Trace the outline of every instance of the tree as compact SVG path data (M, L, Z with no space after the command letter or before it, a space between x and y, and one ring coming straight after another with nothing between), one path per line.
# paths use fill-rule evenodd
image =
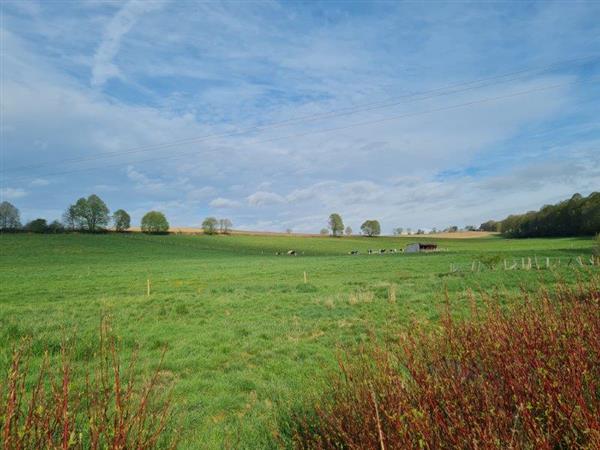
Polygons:
M230 219L225 218L223 219L219 219L218 224L219 222L219 232L222 234L228 234L230 231L233 224L232 223Z
M21 227L20 216L19 210L15 206L5 200L4 202L0 203L0 230L13 230L17 229Z
M26 224L25 226L25 230L29 232L36 233L45 233L48 229L48 227L46 219L40 218L33 220Z
M343 222L341 216L337 213L332 213L329 217L328 225L331 230L333 236L335 237L340 235L343 233L344 227Z
M352 228L349 226L348 225L345 229L345 235L347 236L351 236L353 232Z
M476 230L475 226L471 225L466 225L465 228L466 231L474 231Z
M116 232L121 232L125 231L130 228L130 216L124 209L118 209L113 215L113 221L115 228Z
M393 235L398 236L402 235L402 234L404 230L402 227L397 227L393 229Z
M168 232L169 228L169 224L164 214L160 212L156 211L150 211L143 216L141 223L141 228L143 232L148 233L153 233L155 234Z
M291 228L287 228L286 230L286 234L292 234L293 230Z
M109 210L104 201L94 194L92 194L87 198L88 210L88 215L86 218L88 230L92 232L95 232L104 227L107 226L110 220Z
M104 227L108 225L110 218L108 208L102 199L93 193L87 199L82 197L69 207L63 216L66 226L72 229L84 229L93 232L99 231Z
M77 210L75 205L70 205L67 209L63 215L63 222L65 227L72 231L81 228L80 219L79 215L77 214Z
M363 234L369 237L379 236L381 232L381 230L380 223L376 220L366 220L361 226L361 230Z
M215 234L215 233L217 229L218 222L216 218L212 217L206 217L203 222L201 226L203 230L204 233L210 235Z
M327 228L323 228L320 230L320 234L325 236L329 235L329 229Z

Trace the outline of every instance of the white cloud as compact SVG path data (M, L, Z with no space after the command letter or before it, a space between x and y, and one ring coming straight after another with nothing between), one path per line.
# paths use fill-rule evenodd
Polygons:
M257 191L247 197L248 204L255 207L268 206L285 203L285 198L276 193L264 191Z
M40 187L47 186L52 183L48 180L41 178L36 178L30 182L30 185L34 187Z
M221 197L220 197L213 199L209 204L211 207L216 208L222 209L229 208L236 208L240 206L240 202L233 200Z
M28 192L21 188L16 188L6 187L0 189L0 198L8 200L13 200L18 199L24 197L29 194L28 193Z

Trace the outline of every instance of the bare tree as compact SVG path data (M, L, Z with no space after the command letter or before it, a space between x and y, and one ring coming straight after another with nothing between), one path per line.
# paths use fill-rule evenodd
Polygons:
M231 220L226 218L222 218L224 219L219 219L218 224L219 222L219 232L222 234L227 234L231 231L232 224Z
M12 230L17 229L21 227L20 216L19 210L15 206L5 200L4 202L0 203L0 230Z

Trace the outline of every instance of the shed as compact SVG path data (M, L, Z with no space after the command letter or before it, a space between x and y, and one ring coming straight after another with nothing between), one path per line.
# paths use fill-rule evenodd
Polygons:
M425 251L433 251L437 250L437 245L435 244L417 243L412 243L408 245L407 246L404 251L406 253L413 253Z

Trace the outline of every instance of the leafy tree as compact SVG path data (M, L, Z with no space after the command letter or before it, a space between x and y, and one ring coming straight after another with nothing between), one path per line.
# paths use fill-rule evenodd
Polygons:
M104 201L94 194L93 194L88 197L87 201L89 214L86 218L88 230L94 232L108 225L109 221L110 221L109 210Z
M426 232L422 229L418 229L416 233L418 235L424 235L425 233Z
M205 218L201 225L203 230L205 234L211 235L216 233L217 229L218 222L216 218L212 217L208 217L206 218Z
M130 216L124 209L118 209L113 215L113 221L115 228L116 232L121 232L125 231L130 228Z
M292 234L292 232L293 232L291 228L287 228L286 231L287 234Z
M66 226L72 229L80 229L95 232L100 230L109 224L110 217L108 208L102 199L93 193L87 199L82 197L69 207L63 216Z
M36 233L45 233L48 229L48 225L46 219L40 218L33 220L26 224L25 226L25 230L29 232Z
M4 202L0 203L0 230L13 230L17 229L21 227L20 216L19 210L15 206L5 200Z
M152 233L156 234L168 232L169 228L169 224L164 214L160 212L156 211L150 211L143 216L141 223L141 228L143 232L148 233Z
M402 235L402 234L404 230L402 227L397 227L393 229L393 235L397 236Z
M218 224L219 222L219 232L222 234L228 234L230 231L233 224L232 223L230 219L225 218L223 219L219 219Z
M343 233L344 227L343 222L341 216L337 213L332 213L329 217L328 225L331 230L333 236L335 237L340 235Z
M345 229L345 235L347 236L351 236L353 232L352 228L349 226L348 225Z
M329 229L327 228L323 228L320 230L320 234L325 236L329 235Z
M468 231L474 231L476 230L475 226L471 225L467 225L466 227L465 225L465 230Z
M380 223L376 220L366 220L361 226L361 230L363 234L369 237L379 236L381 232L381 230Z

